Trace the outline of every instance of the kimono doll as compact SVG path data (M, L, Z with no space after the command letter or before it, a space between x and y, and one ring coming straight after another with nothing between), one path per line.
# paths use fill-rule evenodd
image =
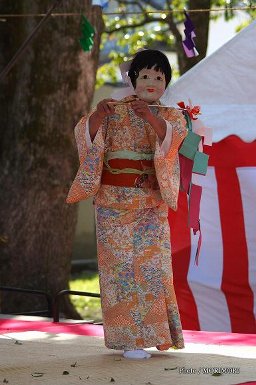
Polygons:
M159 350L167 350L171 347L183 348L184 344L180 319L173 284L173 276L171 262L170 231L167 216L169 206L176 211L180 177L179 173L178 148L187 134L186 123L181 111L173 107L164 107L159 100L171 79L171 67L166 56L158 50L145 50L136 54L131 63L128 75L134 88L134 94L118 101L111 99L102 100L90 115L82 118L75 128L75 133L80 161L80 166L67 198L67 203L73 203L94 195L99 276L105 344L109 349L122 350L125 358L143 359L152 356L145 348L155 347Z

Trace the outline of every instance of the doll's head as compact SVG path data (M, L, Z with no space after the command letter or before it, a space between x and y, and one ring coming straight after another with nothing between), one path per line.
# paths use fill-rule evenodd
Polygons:
M153 102L158 100L163 94L165 90L171 79L172 72L170 64L168 58L161 51L148 49L138 52L135 56L131 64L128 74L130 78L135 91L138 97L143 100L149 102Z

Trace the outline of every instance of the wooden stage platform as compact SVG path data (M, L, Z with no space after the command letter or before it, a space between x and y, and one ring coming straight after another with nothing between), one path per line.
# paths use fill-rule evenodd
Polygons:
M107 349L104 345L102 326L72 321L56 323L36 318L13 317L0 319L0 384L19 385L45 384L50 385L100 385L112 383L116 385L223 385L247 384L256 385L256 335L248 334L184 331L185 343L185 349L160 352L154 348L146 349L152 353L152 357L147 360L129 360L122 357L121 351L114 351Z

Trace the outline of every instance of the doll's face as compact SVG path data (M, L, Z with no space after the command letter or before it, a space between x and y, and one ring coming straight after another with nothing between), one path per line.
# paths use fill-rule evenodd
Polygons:
M163 94L165 90L166 84L165 75L161 71L157 71L153 68L149 69L145 68L140 71L137 79L136 80L136 86L135 90L136 94L140 99L150 103L158 100Z

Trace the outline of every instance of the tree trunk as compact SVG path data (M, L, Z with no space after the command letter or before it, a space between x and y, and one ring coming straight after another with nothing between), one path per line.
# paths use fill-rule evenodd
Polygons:
M97 31L93 50L87 54L82 51L79 44L80 32L80 16L50 17L26 51L0 85L0 134L1 138L0 157L1 170L0 181L0 285L43 290L53 296L60 290L67 289L70 275L71 257L76 220L77 207L66 205L65 200L68 190L77 168L77 156L73 134L74 125L83 114L88 112L93 94L98 61L100 37L103 29L101 10L99 6L90 7L91 2L87 0L63 0L53 12L80 12L85 14ZM0 21L0 69L2 70L38 22L40 18L31 17L27 18L8 19L5 23ZM41 309L45 307L44 299L39 297L35 299L31 296L2 294L1 309L3 313L15 313ZM0 13L45 13L52 2L44 0L0 0ZM78 315L66 297L63 310L67 317L74 317Z
M206 11L207 12L199 12L191 13L190 17L195 27L196 38L194 39L196 48L200 55L191 58L187 58L182 45L182 41L184 37L180 32L173 20L173 16L171 15L167 18L170 30L174 34L175 40L175 49L177 53L179 70L181 75L185 73L205 57L207 52L208 38L210 15L210 13ZM210 9L211 5L211 0L189 0L189 9Z

